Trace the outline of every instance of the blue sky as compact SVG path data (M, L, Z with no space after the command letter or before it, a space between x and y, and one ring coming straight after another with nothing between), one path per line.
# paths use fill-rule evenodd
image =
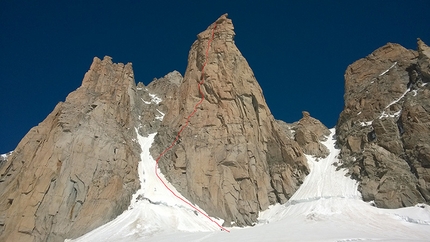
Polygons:
M133 63L136 82L148 83L155 77L161 77L174 69L184 74L187 63L188 51L197 34L205 29L221 15L227 12L234 23L236 35L235 42L250 65L263 90L267 102L275 118L290 122L300 120L302 110L306 110L329 127L334 126L343 107L344 73L347 66L389 42L399 43L407 48L416 49L416 37L430 43L429 18L430 0L391 1L254 1L170 1L42 1L2 0L0 6L0 154L13 150L25 134L45 118L58 102L65 100L67 94L78 88L94 57L112 56L114 62Z

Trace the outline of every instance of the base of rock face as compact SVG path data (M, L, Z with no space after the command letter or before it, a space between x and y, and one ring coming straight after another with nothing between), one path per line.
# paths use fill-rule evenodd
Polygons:
M187 69L182 82L179 86L177 108L169 108L158 131L152 151L154 157L171 144L180 128L201 98L197 86L201 79L203 64L206 58L205 53L214 27L214 38L208 51L208 57L204 72L202 90L206 99L199 106L195 115L191 118L189 126L184 130L177 144L160 160L159 167L168 180L187 198L202 208L212 216L219 217L225 220L224 226L242 226L254 224L257 220L258 212L267 208L270 204L285 203L299 187L308 172L307 162L301 148L295 141L288 138L270 113L259 86L248 64L233 42L234 33L231 21L225 15L220 18L205 31L199 34L190 51Z
M66 238L75 238L111 220L128 208L132 194L139 188L137 168L140 157L140 148L135 141L136 136L134 128L136 124L132 111L135 106L135 86L131 64L113 64L108 56L101 60L96 58L84 78L82 86L68 96L65 102L59 103L44 121L30 130L7 160L0 163L0 241L62 241Z
M430 55L429 48L419 39L418 44L418 52L406 49L396 44L388 44L380 48L367 57L356 62L348 67L345 76L345 107L341 114L336 128L338 143L341 147L342 166L348 168L352 177L360 181L360 189L365 201L375 201L377 206L387 208L395 208L414 205L418 203L430 201L430 148L430 112L429 59Z

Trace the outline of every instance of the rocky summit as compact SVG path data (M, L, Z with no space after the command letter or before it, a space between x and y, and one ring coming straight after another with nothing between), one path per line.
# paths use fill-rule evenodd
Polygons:
M322 143L331 132L321 123L304 110L302 119L291 124L275 119L266 103L261 89L249 65L234 43L235 32L232 21L224 15L198 35L189 52L188 63L184 77L176 70L161 78L152 80L147 86L140 82L136 85L131 64L113 63L111 57L95 58L80 87L68 95L65 101L58 104L45 120L28 132L13 152L0 156L0 241L63 241L67 238L75 238L113 219L129 207L132 195L140 188L138 168L141 149L136 137L157 133L150 152L155 159L170 146L192 112L196 111L172 148L161 157L158 165L165 177L182 195L212 216L223 219L223 226L240 226L255 225L259 212L276 203L286 203L303 182L309 171L306 155L322 158L329 156L329 150ZM388 44L348 67L345 76L345 105L336 127L336 137L342 160L338 168L347 168L351 177L358 180L364 201L374 201L376 206L391 208L413 205L430 200L430 92L428 84L430 80L430 49L419 39L417 51L408 50L396 44Z

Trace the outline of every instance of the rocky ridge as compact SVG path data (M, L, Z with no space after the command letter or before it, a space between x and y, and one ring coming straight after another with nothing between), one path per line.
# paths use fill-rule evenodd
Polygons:
M394 208L413 205L417 203L430 201L430 121L429 76L429 47L418 39L418 51L408 50L397 44L390 43L378 49L368 56L355 62L348 67L345 74L345 105L336 127L338 143L341 147L342 166L348 168L352 177L359 181L363 199L367 201L374 201L377 207Z

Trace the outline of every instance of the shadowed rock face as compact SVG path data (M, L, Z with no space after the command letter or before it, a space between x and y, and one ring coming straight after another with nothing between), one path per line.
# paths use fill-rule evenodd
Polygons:
M96 58L85 76L81 87L69 94L65 102L59 103L43 122L30 130L7 160L0 163L0 241L61 241L81 235L113 219L128 207L132 194L140 187L137 171L140 149L134 141L136 137L134 127L136 126L132 112L135 107L134 78L131 64L113 64L109 56L103 60Z
M277 202L284 203L296 191L308 172L306 160L301 148L294 140L288 138L274 119L266 103L261 90L248 63L234 44L234 34L232 21L224 15L217 20L213 39L208 54L208 58L204 73L204 84L202 88L205 99L183 133L177 145L160 160L160 168L172 184L186 197L213 216L221 217L226 221L224 225L250 225L257 221L258 212ZM206 50L215 24L211 24L208 29L199 34L189 53L187 69L178 92L179 96L175 108L169 108L158 132L152 152L154 158L172 142L181 126L200 98L197 85L200 80Z
M374 200L377 206L387 208L395 208L413 205L417 203L430 201L430 167L429 163L430 151L430 90L427 84L430 80L429 75L430 53L429 48L419 39L418 44L418 52L406 49L399 45L390 43L380 48L365 58L359 60L348 67L345 74L345 106L338 121L337 128L338 143L341 147L343 166L349 168L351 176L360 181L360 187L364 200L369 201Z

